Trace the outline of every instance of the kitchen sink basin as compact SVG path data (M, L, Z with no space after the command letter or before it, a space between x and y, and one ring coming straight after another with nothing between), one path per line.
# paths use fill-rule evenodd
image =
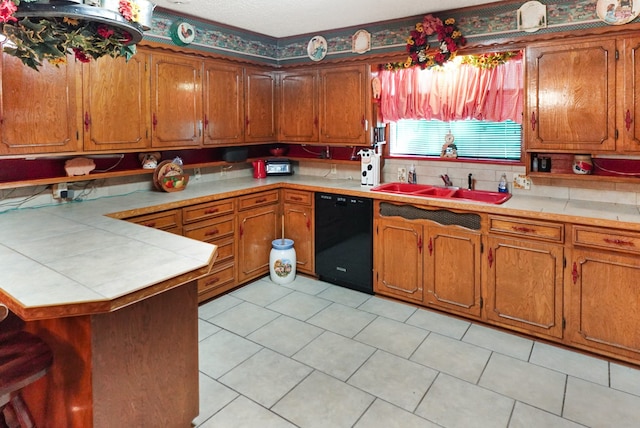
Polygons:
M387 193L429 197L447 199L464 200L496 204L501 204L508 200L512 195L508 193L504 193L487 191L462 189L455 187L446 187L426 185L393 182L379 185L371 189L373 191Z

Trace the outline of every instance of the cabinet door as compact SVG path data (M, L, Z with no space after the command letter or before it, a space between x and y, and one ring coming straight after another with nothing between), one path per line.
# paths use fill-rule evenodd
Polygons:
M268 141L274 141L276 138L275 79L274 72L251 69L245 69L245 141L249 142Z
M524 122L526 142L528 148L539 150L564 150L572 152L587 153L613 151L616 147L615 135L616 63L616 43L613 38L568 44L564 41L527 48L528 88L528 115Z
M151 96L152 106L152 146L161 148L189 146L198 146L202 141L202 96L201 79L202 61L177 54L152 54Z
M319 138L318 95L318 73L315 69L310 71L297 71L285 72L280 76L279 93L279 114L278 119L279 125L278 140L286 142L292 141L313 142L318 142Z
M425 264L425 300L428 305L463 314L479 317L481 312L481 279L480 272L481 250L481 234L465 232L451 227L429 227L428 238L425 242L424 251L426 259Z
M374 244L374 291L377 293L417 303L423 303L423 235L422 226L411 222L385 218L377 218L374 225L375 229Z
M278 211L278 205L269 205L245 211L238 214L238 281L241 283L253 278L269 273L269 258L272 247L272 242L276 237L280 217Z
M294 241L294 246L296 254L296 261L297 271L312 274L314 273L314 259L313 248L314 238L313 213L311 207L298 204L285 202L284 205L285 227L285 237Z
M39 72L23 65L20 60L7 54L2 54L0 49L1 65L0 146L0 154L25 154L67 152L75 152L81 150L82 117L81 90L81 73L79 65L72 58L68 58L68 63L57 67L45 61Z
M243 130L244 126L243 71L242 66L228 65L220 62L210 61L204 61L204 144L227 144L242 143L244 136Z
M567 334L572 344L608 352L615 355L633 359L637 362L640 358L640 299L640 264L637 256L625 255L618 253L593 250L579 250L574 250L571 272L567 281L567 292L569 307L567 325Z
M618 94L618 115L617 124L620 130L620 134L623 140L623 150L629 152L636 152L640 151L640 38L635 37L622 40L622 46L621 61L623 65L623 70L622 83L623 81L622 94Z
M320 142L331 144L368 144L370 139L368 118L370 109L368 99L368 66L333 67L321 70L320 118L321 128Z
M139 52L128 61L123 58L104 57L84 65L83 81L84 95L84 150L120 150L143 149L150 146L151 137L150 133L149 72L148 55L144 52Z
M562 338L562 322L563 304L562 295L563 273L563 246L547 243L498 237L488 237L488 250L485 258L486 278L486 317L490 321L536 335L557 338Z

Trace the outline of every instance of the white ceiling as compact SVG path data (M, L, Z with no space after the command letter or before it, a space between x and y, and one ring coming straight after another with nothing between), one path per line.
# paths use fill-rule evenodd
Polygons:
M182 14L251 31L257 33L277 38L300 35L385 21L495 2L494 0L324 0L152 0L157 6Z

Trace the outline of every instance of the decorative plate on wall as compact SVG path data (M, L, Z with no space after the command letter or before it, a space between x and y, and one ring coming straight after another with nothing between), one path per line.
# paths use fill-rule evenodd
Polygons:
M362 54L370 50L371 46L370 42L371 40L371 36L369 32L365 30L359 30L352 36L352 52Z
M518 30L528 32L535 32L542 28L547 28L546 6L538 1L528 1L519 8L517 12L517 26Z
M321 36L314 36L309 42L307 48L308 57L314 61L320 61L326 56L327 52L327 42L325 38Z
M640 12L640 0L599 0L597 4L596 9L599 18L606 23L612 25L620 25L628 23L637 17Z
M193 42L196 34L195 27L187 22L178 20L173 23L170 28L169 31L171 38L174 43L179 46L184 46L189 44Z

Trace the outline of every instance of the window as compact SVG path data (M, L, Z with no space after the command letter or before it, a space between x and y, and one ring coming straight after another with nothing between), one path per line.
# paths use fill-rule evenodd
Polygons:
M521 160L521 143L522 125L512 121L497 122L474 120L463 120L447 122L435 120L399 120L390 124L390 155L395 156L440 156L445 140L445 135L450 132L454 135L458 158L490 159L499 160Z

